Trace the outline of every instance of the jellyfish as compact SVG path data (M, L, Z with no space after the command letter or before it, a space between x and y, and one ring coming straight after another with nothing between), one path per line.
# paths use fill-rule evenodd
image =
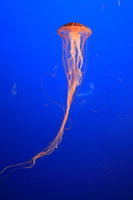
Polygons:
M57 32L60 37L61 37L62 41L62 60L68 84L67 95L66 109L64 115L60 128L56 136L52 142L50 143L48 147L30 159L29 161L21 163L14 165L10 165L4 168L0 173L2 173L7 169L13 167L20 166L26 168L30 168L34 166L38 158L51 154L58 146L61 143L64 132L65 126L68 119L69 113L73 98L75 92L77 87L81 84L82 80L83 72L83 68L82 70L84 59L83 55L84 45L86 40L92 33L91 29L79 23L73 22L72 23L68 23L60 27Z

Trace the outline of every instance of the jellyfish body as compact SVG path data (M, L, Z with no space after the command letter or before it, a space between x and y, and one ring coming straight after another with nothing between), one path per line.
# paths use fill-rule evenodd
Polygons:
M81 83L82 79L82 75L83 59L83 54L84 44L86 40L92 33L92 31L87 27L81 24L77 23L69 23L63 26L58 29L58 33L62 39L62 46L63 50L62 54L63 60L63 64L67 78L68 82L68 90L73 86L77 87Z
M27 168L31 168L35 164L37 159L46 155L48 155L52 153L62 140L62 137L64 132L64 128L67 121L73 97L74 94L77 87L81 84L82 78L83 57L84 44L86 40L92 33L92 31L87 27L81 24L73 22L74 23L69 23L62 26L58 29L58 33L62 40L62 57L63 65L66 75L68 84L67 99L66 111L65 112L61 126L55 138L46 149L42 151L35 156L33 158L26 162L17 164L18 165L11 165L4 168L1 172L2 173L8 168L23 165ZM30 164L30 167L25 165Z

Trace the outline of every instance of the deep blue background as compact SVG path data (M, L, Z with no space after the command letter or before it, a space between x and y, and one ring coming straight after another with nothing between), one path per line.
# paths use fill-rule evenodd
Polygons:
M121 6L118 6L118 0L112 0L108 1L100 0L25 0L21 1L15 0L1 0L0 3L0 171L7 165L27 161L46 147L55 137L60 127L62 121L63 115L62 109L55 104L45 105L51 103L45 94L44 91L55 101L64 106L66 102L66 85L67 81L62 64L62 53L61 40L57 33L57 29L64 24L71 22L76 22L81 23L91 28L93 32L87 43L87 48L85 55L87 66L87 70L83 82L77 91L75 95L71 109L69 122L66 126L72 128L65 131L62 142L54 153L42 159L39 159L34 167L30 169L21 169L12 173L0 188L0 200L27 200L31 199L48 200L132 200L133 198L133 83L133 0L121 0ZM10 170L0 176L0 181L4 180ZM45 74L54 72L57 76L53 77ZM57 70L53 69L58 66ZM116 76L120 77L121 81Z

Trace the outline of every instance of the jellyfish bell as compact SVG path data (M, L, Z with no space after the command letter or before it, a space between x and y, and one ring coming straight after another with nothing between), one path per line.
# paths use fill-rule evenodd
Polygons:
M60 27L57 32L58 32L58 33L61 37L64 36L65 36L70 33L70 35L72 34L76 36L76 35L80 34L86 36L86 40L88 36L89 37L92 33L91 29L86 26L83 25L79 23L73 22L69 23L68 23Z

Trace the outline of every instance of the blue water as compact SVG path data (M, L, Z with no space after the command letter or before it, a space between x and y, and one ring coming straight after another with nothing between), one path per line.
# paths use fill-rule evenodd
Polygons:
M29 0L17 1L1 0L0 5L0 125L0 171L6 166L12 164L16 164L30 160L34 156L48 146L48 145L55 137L60 127L63 117L63 111L57 104L53 104L47 96L65 108L66 102L67 82L64 70L62 64L62 45L61 40L57 33L57 29L64 24L71 22L76 22L81 23L91 28L93 33L88 40L85 49L85 67L84 79L81 85L76 91L71 108L69 119L62 142L56 150L50 155L38 160L35 166L30 169L21 168L14 171L8 170L0 176L1 187L0 188L0 200L86 200L133 200L133 103L133 46L133 0L121 1L120 7L117 0L107 1L101 0L97 1L83 0ZM49 73L56 75L52 78Z

